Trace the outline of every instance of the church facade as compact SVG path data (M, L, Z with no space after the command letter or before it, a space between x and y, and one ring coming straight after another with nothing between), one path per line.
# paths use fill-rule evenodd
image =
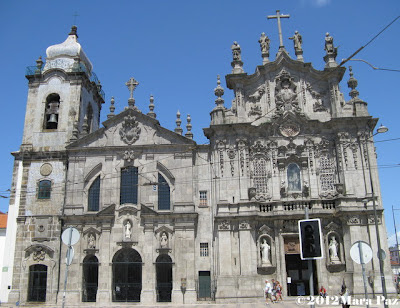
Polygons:
M28 95L23 139L20 149L12 154L15 158L10 205L18 213L12 281L9 302L31 303L42 302L59 305L63 302L79 304L94 302L112 306L114 302L138 302L151 305L158 302L193 303L201 301L234 302L262 300L265 278L281 281L284 295L309 295L310 264L300 259L298 220L303 219L307 208L311 218L321 219L324 258L312 261L314 290L324 285L329 294L337 294L343 282L355 295L364 293L361 266L352 261L349 251L354 242L362 240L370 244L374 252L372 262L366 265L369 293L381 293L373 203L377 206L381 246L387 251L386 233L372 135L378 120L368 114L367 103L358 98L357 81L350 70L349 82L351 100L346 101L338 86L346 70L336 62L337 49L330 34L325 37L325 68L321 72L303 61L301 36L297 31L293 37L296 59L291 58L282 43L274 61L269 59L269 38L263 33L260 38L262 62L251 76L244 72L240 46L236 41L232 46L232 72L226 76L226 86L235 93L230 108L225 106L220 77L217 81L215 107L211 112L211 123L203 132L211 143L201 146L194 141L189 116L184 134L178 113L174 132L162 127L157 119L152 96L148 112L141 111L135 106L134 90L138 83L133 77L127 83L130 92L127 107L117 115L112 98L106 121L100 124L100 112L104 103L104 95L90 62L77 40L77 28L73 27L65 42L48 47L46 61L37 60L37 65L27 69ZM70 227L78 229L80 239L73 246L73 257L68 269L68 284L64 286L67 246L61 242L61 233ZM394 292L388 261L384 266L388 293Z

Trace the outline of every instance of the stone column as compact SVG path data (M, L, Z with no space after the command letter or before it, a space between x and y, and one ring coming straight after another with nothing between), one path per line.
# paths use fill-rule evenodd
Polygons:
M154 304L156 301L156 278L155 267L154 263L157 257L155 254L155 247L153 246L154 240L154 234L153 225L145 225L144 232L144 243L148 243L145 245L143 245L143 251L142 260L143 264L142 275L142 281L141 304Z
M104 303L111 303L112 299L112 257L110 249L111 237L111 228L103 228L98 242L100 247L99 248L99 258L98 281L98 288L96 301Z

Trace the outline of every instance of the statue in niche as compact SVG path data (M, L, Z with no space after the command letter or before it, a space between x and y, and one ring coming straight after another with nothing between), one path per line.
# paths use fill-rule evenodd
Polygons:
M293 40L294 46L295 51L302 51L302 37L297 30L296 32L295 30L295 34L291 37L289 39Z
M268 243L266 238L263 238L263 241L260 246L261 248L261 258L262 264L271 264L269 256L270 254L270 246Z
M96 247L95 242L95 238L93 234L91 233L88 238L88 249L95 249Z
M132 227L130 221L128 220L125 225L124 230L125 237L126 239L130 239L131 237L131 233L132 233L131 229Z
M168 237L166 232L165 231L163 232L162 233L160 237L160 244L161 248L167 248L168 246Z
M338 256L338 251L339 245L335 238L335 236L332 236L328 246L330 259L331 263L339 263L340 261L339 257Z
M233 59L233 61L241 61L241 49L239 44L235 41L231 47L232 51Z
M287 176L288 174L288 191L301 191L301 184L300 171L299 167L295 164L290 164L288 167Z
M260 46L263 55L264 54L269 54L270 44L270 40L263 31L259 40Z

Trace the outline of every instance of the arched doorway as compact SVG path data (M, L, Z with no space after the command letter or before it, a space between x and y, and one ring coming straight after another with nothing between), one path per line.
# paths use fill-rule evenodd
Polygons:
M83 286L82 291L83 289L82 300L84 302L96 302L96 298L98 286L98 271L99 263L97 257L93 255L87 255L83 261Z
M136 250L129 248L124 248L116 253L113 259L113 301L118 302L140 302L140 298L142 286L142 260L140 254Z
M45 302L46 300L47 277L47 266L40 264L36 264L29 267L29 278L28 297L28 301L39 302Z
M156 270L157 284L156 288L157 294L157 302L171 302L172 284L172 262L171 257L165 254L162 254L157 257L156 262Z

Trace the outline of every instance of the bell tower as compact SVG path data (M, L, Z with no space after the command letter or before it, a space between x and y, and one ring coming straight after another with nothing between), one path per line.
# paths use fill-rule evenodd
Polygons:
M66 40L62 43L48 47L46 51L46 63L40 58L36 61L37 65L27 68L26 74L29 84L25 122L21 150L38 151L58 151L63 150L73 137L73 130L78 130L78 134L87 134L99 128L99 122L101 106L104 102L104 95L100 83L92 69L92 65L78 41L77 27L73 26Z

